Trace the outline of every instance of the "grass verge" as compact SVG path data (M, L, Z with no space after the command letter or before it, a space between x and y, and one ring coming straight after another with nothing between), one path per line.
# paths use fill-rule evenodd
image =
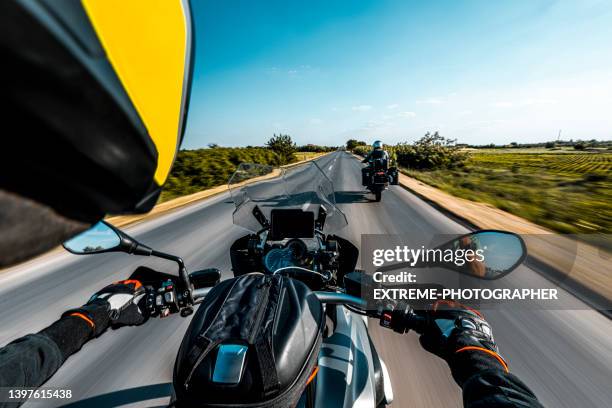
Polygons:
M605 234L612 232L612 179L609 174L612 167L612 154L608 153L509 153L487 153L472 153L464 165L459 168L428 171L419 171L403 169L404 173L420 181L459 197L489 204L555 231L568 234L586 234L591 243L605 245Z

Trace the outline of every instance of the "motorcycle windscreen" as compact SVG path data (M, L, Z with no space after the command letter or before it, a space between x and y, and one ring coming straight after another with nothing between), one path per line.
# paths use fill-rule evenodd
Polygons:
M233 223L250 231L257 232L265 228L265 222L270 222L272 210L277 209L297 209L314 212L314 219L318 219L320 208L323 207L326 213L325 223L322 232L326 234L334 233L348 225L345 214L336 206L334 187L332 182L314 161L291 168L276 168L266 165L247 163L242 163L237 169L230 179L228 185L235 208L233 215Z

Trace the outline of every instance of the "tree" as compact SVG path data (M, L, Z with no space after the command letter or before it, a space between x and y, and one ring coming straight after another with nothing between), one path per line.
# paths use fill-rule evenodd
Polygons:
M209 143L208 146L211 149L219 148L220 146L216 143Z
M268 148L275 152L279 156L281 164L287 164L292 162L296 160L294 153L297 151L296 144L292 141L291 136L287 135L280 134L278 135L274 134L274 136L268 140L266 144Z
M352 150L359 146L365 146L366 144L367 143L363 141L359 141L355 139L350 139L346 142L346 146L347 150Z
M446 138L442 136L437 132L433 133L427 132L423 137L411 145L407 144L402 144L398 145L394 148L398 163L402 166L410 168L428 170L446 168L451 168L460 165L467 157L467 153L456 146L456 140Z

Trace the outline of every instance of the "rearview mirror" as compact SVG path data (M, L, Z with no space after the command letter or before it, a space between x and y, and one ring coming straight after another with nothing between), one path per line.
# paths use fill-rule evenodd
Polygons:
M101 253L106 252L123 252L131 254L148 256L152 254L152 249L140 243L125 233L104 221L100 221L87 230L69 240L63 243L63 247L70 252L77 255Z
M118 249L121 243L121 238L117 231L109 225L103 221L100 221L87 230L67 241L62 245L65 249L74 254L89 254L113 251Z
M387 272L405 268L441 267L476 277L481 279L490 280L501 278L515 269L523 262L527 255L526 245L520 236L510 232L495 230L482 230L463 235L431 250L432 256L427 261L419 260L398 263L382 266L376 269L377 272Z
M491 280L500 278L512 271L522 263L527 254L525 244L521 237L513 233L494 230L485 230L466 234L443 245L439 248L443 250L452 250L455 254L453 262L444 262L441 266L482 279Z
M192 300L191 293L190 280L184 262L180 257L155 250L139 242L122 231L109 224L104 221L100 221L87 230L67 241L62 246L70 252L77 255L110 252L122 252L130 254L146 256L154 256L176 262L179 268L179 274L181 278L183 286L189 294L188 298ZM194 275L194 278L207 282L213 280L221 274L217 270L216 273L209 271L203 271L202 273Z

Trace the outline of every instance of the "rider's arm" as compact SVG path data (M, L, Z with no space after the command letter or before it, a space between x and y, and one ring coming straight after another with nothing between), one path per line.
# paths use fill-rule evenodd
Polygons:
M93 326L94 322L84 315L67 315L36 334L29 334L14 341L0 349L0 387L38 387L48 380L59 368L68 357L80 349L82 345L94 336L95 330ZM103 313L108 315L108 308L103 306Z
M517 377L512 374L495 369L491 370L485 370L478 373L469 378L464 384L462 388L463 394L464 407L469 408L502 407L542 407L534 393Z
M100 335L110 326L139 325L147 320L148 315L144 312L143 302L145 291L139 281L132 280L118 282L106 287L92 297L89 302L82 307L65 312L60 319L38 333L27 335L14 341L0 349L0 387L37 387L43 384L55 373L68 357L78 351L87 341Z
M463 404L465 408L506 407L542 407L533 392L520 380L514 375L509 372L508 366L503 358L495 351L476 343L472 335L465 333L458 336L457 343L457 351L447 354L446 360L449 365L454 379L463 391Z
M428 313L428 328L420 339L422 346L427 350L443 358L448 364L454 379L463 391L463 400L465 408L503 407L543 408L534 393L520 380L509 372L508 365L500 354L493 338L491 327L479 312L454 302L438 302Z

